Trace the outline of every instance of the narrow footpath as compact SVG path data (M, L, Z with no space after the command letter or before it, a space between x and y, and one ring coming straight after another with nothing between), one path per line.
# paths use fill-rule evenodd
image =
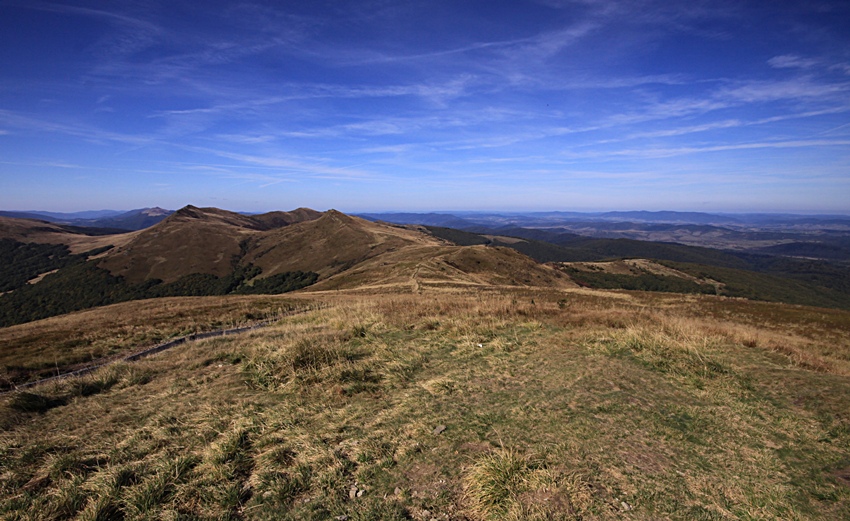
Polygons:
M9 394L53 381L85 375L108 365L119 362L132 362L159 353L188 342L229 335L239 334L263 328L285 318L317 309L317 307L309 307L301 309L290 311L272 320L261 321L248 326L216 330L184 336L150 347L117 358L113 356L100 359L87 367L18 385L10 389L0 391L0 395Z

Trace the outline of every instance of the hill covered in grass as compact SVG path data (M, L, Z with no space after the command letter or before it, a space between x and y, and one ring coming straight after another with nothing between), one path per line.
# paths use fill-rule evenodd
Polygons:
M299 301L278 297L239 297L223 309L210 297L169 301L173 310L159 310L148 301L120 303L98 320L100 309L0 330L0 335L71 336L101 346L107 330L121 338L142 335L140 315L165 332L179 326L178 311L192 324L216 317L274 316L274 305L305 311L248 334L193 342L135 363L117 363L90 375L0 397L0 514L6 518L81 519L534 519L846 519L850 509L850 416L850 316L847 312L706 296L494 285L398 287L302 292Z
M49 223L8 219L0 253L9 261L0 284L7 293L0 295L0 326L7 326L94 307L132 300L178 296L201 296L243 294L275 294L297 290L316 283L316 289L432 284L476 285L485 283L562 286L571 284L565 275L507 248L467 248L453 245L419 230L371 222L331 210L323 213L307 209L248 216L222 210L187 206L149 229L94 239ZM86 251L82 245L101 248Z
M174 296L193 296L288 292L316 284L316 289L374 288L407 285L414 288L424 285L461 286L492 284L559 287L575 283L594 288L717 294L763 300L850 309L850 269L839 262L725 251L692 246L621 239L598 239L553 230L501 227L499 235L433 227L392 225L364 220L335 211L319 212L303 208L288 212L246 215L218 209L187 206L146 230L107 235L42 221L0 218L0 254L5 262L0 274L0 325L10 325L123 301ZM710 278L718 283L708 286L650 273L606 274L577 270L562 263L607 261L634 258L684 264L699 278ZM540 263L559 263L558 269Z
M515 235L514 229L524 233L545 234L551 236L546 241L559 243L559 238L580 236L597 239L629 239L643 242L668 243L742 252L800 256L830 260L850 261L850 217L839 215L746 214L711 214L695 212L644 211L595 213L563 212L549 212L487 213L483 212L438 213L400 213L364 214L366 218L404 224L413 224L460 229L474 232L507 235Z
M95 229L111 230L111 234L139 230L155 225L174 212L156 207L132 210L124 212L108 210L68 213L42 212L38 211L26 212L0 211L0 216L46 221L60 225L90 230Z

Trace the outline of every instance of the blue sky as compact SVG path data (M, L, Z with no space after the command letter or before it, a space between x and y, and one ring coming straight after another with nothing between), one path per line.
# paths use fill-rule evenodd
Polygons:
M0 0L0 209L69 211L160 206L173 209L191 204L243 211L287 210L302 206L346 211L433 210L689 210L696 211L850 213L850 3L845 1L499 0L214 2L134 0L64 2Z

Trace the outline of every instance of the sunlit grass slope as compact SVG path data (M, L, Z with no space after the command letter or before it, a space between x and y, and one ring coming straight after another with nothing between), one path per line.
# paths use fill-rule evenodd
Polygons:
M32 381L83 368L107 357L123 357L141 348L148 347L182 336L249 325L308 307L311 303L273 297L224 296L214 298L178 297L153 299L115 304L0 329L0 391Z
M839 311L693 296L480 288L473 291L425 291L420 294L354 295L327 293L316 297L328 306L285 318L262 331L187 344L133 364L116 364L86 377L3 397L0 403L0 515L5 519L679 519L847 519L850 514L850 314Z

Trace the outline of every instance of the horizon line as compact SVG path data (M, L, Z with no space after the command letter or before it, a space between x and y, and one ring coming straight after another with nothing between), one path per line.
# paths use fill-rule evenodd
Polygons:
M790 210L748 211L741 211L723 210L719 211L705 210L648 210L642 209L620 210L558 210L554 209L542 210L500 210L496 209L476 210L462 209L440 210L435 209L423 210L356 210L346 211L340 210L336 207L330 207L323 211L335 210L354 215L360 214L369 215L396 214L436 214L449 215L457 213L462 214L487 214L510 215L549 214L586 214L591 215L600 214L635 213L658 214L662 213L712 215L720 216L773 215L785 215L819 217L843 217L850 218L850 210L840 211ZM92 209L69 211L43 210L20 210L0 209L0 212L42 214L46 215L55 214L71 215L82 213L114 212L118 214L151 209L158 209L173 212L188 206L194 206L200 208L214 208L241 214L254 215L279 211L293 211L300 208L316 209L305 206L299 206L290 210L263 210L259 211L231 210L216 206L200 206L192 204L188 204L176 209L170 209L159 206L150 206L127 209Z

